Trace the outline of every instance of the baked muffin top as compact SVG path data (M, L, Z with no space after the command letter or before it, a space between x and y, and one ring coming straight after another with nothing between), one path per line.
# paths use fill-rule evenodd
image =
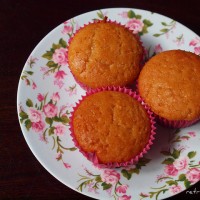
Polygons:
M148 142L150 134L151 128L150 120L144 108L139 102L129 95L121 92L113 91L103 91L88 96L84 98L75 110L73 116L72 126L75 138L78 144L83 151L88 152L95 153L100 163L106 164L112 162L124 162L128 161L142 151L145 146Z
M68 54L68 58L69 66L73 74L78 81L82 83L91 88L103 87L110 86L124 86L128 84L132 84L138 75L140 70L140 65L143 53L143 49L139 40L133 33L123 26L116 23L103 20L97 23L92 23L87 25L79 30L75 35L71 41L69 45Z
M152 111L158 115L169 120L193 120L200 117L200 57L191 52L187 52L182 50L170 50L158 54L150 59L145 65L141 72L139 76L138 83L138 87L140 94L148 105L149 105Z

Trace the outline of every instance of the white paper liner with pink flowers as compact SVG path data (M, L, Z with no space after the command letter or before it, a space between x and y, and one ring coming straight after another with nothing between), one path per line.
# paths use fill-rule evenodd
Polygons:
M102 21L106 21L106 23L114 23L122 27L123 27L133 34L138 40L142 48L142 52L143 52L140 59L141 60L140 63L140 68L142 68L145 62L145 49L143 45L143 43L140 38L138 34L134 33L134 32L131 28L131 27L124 25L123 26L120 22L114 21L111 20L106 17L105 16L103 20L95 20L92 22L88 22L88 24L85 24L77 30L76 31L70 38L68 42L68 46L70 46L71 41L73 40L75 35L81 30L87 26L94 23L101 23ZM73 73L70 67L68 56L68 48L67 51L67 59L69 68L75 80L80 86L83 89L87 91L93 90L94 88L89 87L89 86L82 82L77 79ZM131 88L133 84L134 86L135 84L135 80L131 85L127 85L124 87L129 87Z
M72 114L70 118L70 129L71 133L70 134L75 145L83 155L97 167L102 168L107 168L124 167L130 165L136 164L140 158L142 158L145 153L149 150L151 145L153 144L154 136L156 134L155 129L156 131L155 122L155 118L152 111L150 110L148 106L144 104L142 99L137 93L132 91L132 90L125 87L118 87L110 86L112 87L99 88L92 90L88 91L85 96L82 97L82 98L76 105L73 109ZM95 153L86 152L82 150L77 141L74 134L73 123L74 112L75 112L79 105L83 102L86 97L93 94L102 91L115 91L127 94L134 98L135 99L143 106L147 113L150 120L151 126L151 130L148 143L146 145L143 149L138 155L133 157L133 158L126 162L113 162L105 164L100 163Z

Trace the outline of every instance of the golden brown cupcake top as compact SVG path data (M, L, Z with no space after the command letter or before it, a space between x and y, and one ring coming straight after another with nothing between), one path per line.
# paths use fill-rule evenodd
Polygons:
M129 161L133 157L143 150L149 139L150 131L151 129L150 124L150 120L147 115L146 111L140 103L130 96L121 92L111 91L102 91L88 96L82 101L74 112L72 124L74 132L74 135L79 145L83 151L95 153L100 163L121 162Z
M158 115L169 120L193 120L200 117L200 57L191 52L187 52L182 50L169 50L161 53L153 57L146 63L139 76L138 87L140 94L153 111Z
M140 70L140 64L143 52L142 47L138 38L134 35L125 27L115 23L104 21L97 23L92 23L79 30L75 35L70 43L68 51L68 56L69 66L72 72L76 79L84 84L89 87L93 88L109 86L115 85L116 86L123 86L128 84L132 84L138 75Z

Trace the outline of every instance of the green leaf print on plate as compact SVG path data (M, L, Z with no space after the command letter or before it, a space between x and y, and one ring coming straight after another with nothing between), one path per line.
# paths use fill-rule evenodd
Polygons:
M145 19L145 17L143 20L143 16L139 14L135 14L137 13L133 10L130 10L126 13L124 12L120 14L123 17L128 19L127 23L126 24L127 27L132 31L133 31L134 34L139 34L141 36L148 33L148 28L152 26L153 26L153 22L149 19Z
M122 169L121 173L122 173L123 176L129 180L131 179L133 174L139 174L142 167L149 163L149 162L152 160L144 157L142 158L140 158L140 159L137 164L136 164L134 168L129 167L131 168L129 169Z
M168 23L164 22L162 22L160 23L164 26L162 27L164 28L160 29L160 33L156 33L152 35L155 37L158 37L163 35L166 34L174 29L176 25L176 21L172 20L172 21Z

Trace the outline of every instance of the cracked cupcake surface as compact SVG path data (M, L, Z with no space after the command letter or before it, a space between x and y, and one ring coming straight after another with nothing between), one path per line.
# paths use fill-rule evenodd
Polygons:
M72 39L69 45L68 53L68 57L69 67L76 80L90 88L94 88L110 86L125 86L133 83L137 77L140 70L140 66L143 54L143 49L141 43L136 35L135 35L127 28L117 23L104 20L102 21L91 23L78 30Z
M105 163L126 162L143 152L150 139L151 129L151 121L144 107L135 99L129 95L118 91L101 91L85 97L76 108L73 114L72 124L74 137L81 151L88 153L95 153L99 163L107 164Z

